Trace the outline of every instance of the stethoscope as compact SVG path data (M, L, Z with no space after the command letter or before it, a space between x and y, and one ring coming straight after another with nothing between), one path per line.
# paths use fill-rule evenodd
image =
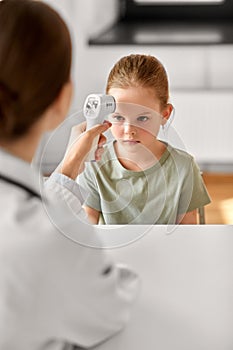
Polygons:
M28 193L31 197L35 197L41 200L42 200L41 196L33 190L29 188L23 184L16 181L10 178L3 176L5 175L0 174L0 180L4 180L3 181L18 187L22 189Z

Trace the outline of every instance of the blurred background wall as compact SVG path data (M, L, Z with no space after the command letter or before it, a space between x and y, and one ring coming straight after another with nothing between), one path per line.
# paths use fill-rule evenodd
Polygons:
M118 17L119 13L118 0L47 0L48 3L57 9L68 23L72 34L74 49L73 79L75 84L75 91L71 113L75 111L81 111L85 97L91 92L104 93L106 78L113 64L122 56L132 53L144 53L154 55L160 59L167 70L170 82L171 100L175 107L176 113L173 126L181 139L186 149L195 156L198 162L206 168L211 168L233 169L233 139L232 135L233 121L233 45L210 45L206 46L200 45L171 46L167 45L88 45L88 40L110 26ZM58 148L57 153L51 161L56 162L62 147ZM82 119L80 112L78 117Z
M46 0L50 5L55 7L61 14L68 24L71 31L74 48L73 55L73 79L75 86L74 98L70 114L76 113L77 122L83 120L82 111L82 106L86 96L90 93L104 93L107 76L114 63L121 57L133 53L142 53L154 55L163 63L168 73L170 83L171 101L174 105L176 112L170 133L166 136L174 145L185 149L195 157L202 171L233 174L233 139L232 135L233 123L233 45L213 43L208 45L194 45L186 43L186 45L149 45L130 43L126 45L89 45L88 40L105 31L110 41L115 36L107 30L118 20L120 10L118 0ZM63 155L69 135L69 129L74 120L58 130L51 139L43 157L42 167L45 173L52 171ZM51 135L47 135L43 141L41 147L38 151L38 157L41 158L42 149ZM233 187L230 179L229 185Z

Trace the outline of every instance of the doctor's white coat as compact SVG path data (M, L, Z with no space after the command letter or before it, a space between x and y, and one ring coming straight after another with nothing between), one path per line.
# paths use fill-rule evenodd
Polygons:
M4 175L0 182L0 210L1 214L0 227L0 350L58 350L72 348L72 344L84 347L90 347L106 339L122 329L129 317L130 307L135 297L138 286L138 279L136 275L125 267L116 266L102 249L80 245L77 238L88 234L93 246L98 242L93 226L85 224L85 219L81 206L78 185L64 176L52 176L48 183L47 190L57 194L53 203L41 194L38 184L38 175L34 174L29 164L0 150L0 175ZM67 236L76 235L76 239L67 238ZM13 183L6 180L10 179Z

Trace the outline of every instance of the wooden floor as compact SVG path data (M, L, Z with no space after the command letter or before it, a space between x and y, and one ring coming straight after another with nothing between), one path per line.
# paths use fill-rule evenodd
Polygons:
M203 179L204 181L212 201L209 205L205 206L205 218L206 224L229 224L233 225L233 174L209 173L203 173Z

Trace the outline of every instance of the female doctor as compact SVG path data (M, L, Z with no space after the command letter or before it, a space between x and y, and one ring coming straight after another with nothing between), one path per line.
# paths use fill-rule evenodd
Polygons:
M103 249L94 249L78 244L61 233L74 230L81 235L90 235L97 241L93 226L88 225L71 215L71 210L83 216L78 186L74 180L81 171L83 160L88 152L93 139L108 129L109 124L99 125L83 134L67 154L58 173L52 175L48 181L47 192L53 192L53 202L39 190L38 179L30 165L40 139L44 132L55 128L62 122L69 108L72 92L72 84L70 80L71 54L71 41L67 27L57 13L41 1L20 0L6 0L0 2L0 194L1 221L0 226L0 350L49 350L72 349L73 346L90 347L104 340L117 332L124 326L129 316L129 311L137 289L137 276L126 268L114 265ZM62 217L58 225L55 218ZM100 139L100 147L104 140L103 135Z

